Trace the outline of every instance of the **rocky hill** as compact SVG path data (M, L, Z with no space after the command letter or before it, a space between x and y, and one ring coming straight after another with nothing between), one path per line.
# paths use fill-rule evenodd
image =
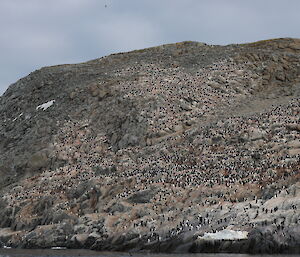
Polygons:
M0 99L0 218L0 245L27 248L47 248L59 246L71 248L85 248L97 250L176 252L199 252L300 253L300 39L283 38L239 45L217 46L194 42L184 42L112 55L80 64L47 67L33 72L9 87Z

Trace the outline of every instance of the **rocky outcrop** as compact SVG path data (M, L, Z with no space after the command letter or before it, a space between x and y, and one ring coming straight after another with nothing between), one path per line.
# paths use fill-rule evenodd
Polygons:
M0 247L44 248L59 247L122 251L268 253L299 253L300 231L300 201L299 178L300 136L299 132L300 60L299 39L286 39L270 40L241 45L213 46L195 42L185 42L108 56L81 64L46 67L32 73L9 87L0 100L0 217Z

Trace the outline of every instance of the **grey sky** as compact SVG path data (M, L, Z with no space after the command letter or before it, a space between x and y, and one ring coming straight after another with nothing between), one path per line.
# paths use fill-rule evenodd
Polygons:
M211 44L226 44L257 41L263 39L281 37L293 37L300 38L300 0L294 0L167 0L27 0L0 0L0 96L8 86L31 72L44 66L67 63L75 63L97 58L111 53L134 50L162 44L190 40L205 42Z

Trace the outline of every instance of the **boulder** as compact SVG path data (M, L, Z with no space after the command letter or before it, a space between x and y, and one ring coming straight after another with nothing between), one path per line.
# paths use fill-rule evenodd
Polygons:
M262 130L258 128L251 128L248 133L249 133L249 139L252 141L263 139L264 139L265 135L266 135L265 131Z
M296 41L294 42L289 44L289 47L294 50L299 51L300 51L300 41Z
M149 203L154 195L155 195L155 192L152 190L145 190L136 193L129 197L128 200L131 203L135 203L140 204L145 203Z
M125 134L119 142L118 144L120 149L130 146L134 146L138 144L139 142L139 140L137 136L135 135L129 134Z
M111 87L110 87L106 85L102 85L98 83L92 83L88 88L90 92L90 93L93 97L97 97L99 101L100 101L109 96L112 94Z
M95 173L96 176L103 175L108 175L113 173L117 171L115 170L117 170L115 165L113 165L111 166L106 167L102 166L97 166L93 167L93 169Z
M108 212L114 214L117 212L121 213L126 212L130 209L129 207L125 206L121 203L115 202L117 203L115 203L106 210Z
M38 215L42 215L43 214L50 208L51 208L54 202L54 197L45 195L47 196L42 196L38 201L37 203L33 205L33 212Z
M77 244L79 244L80 247L82 247L86 242L89 236L89 234L87 233L81 233L83 234L78 234L74 235L71 239L71 241Z
M298 124L287 124L286 127L288 130L293 130L300 131L300 125Z
M36 171L42 168L44 168L49 164L50 160L48 157L47 151L46 150L42 150L35 153L29 158L27 162L27 166L30 171Z
M101 87L100 89L99 87L98 94L98 100L100 100L100 101L104 99L106 97L110 96L111 94L111 89L107 87Z
M300 140L291 140L293 141L289 141L287 145L289 148L300 148Z
M68 190L67 189L67 194L68 198L72 199L76 199L81 197L86 191L95 185L89 181L82 181L84 182L80 182L76 187L73 187Z
M288 155L293 156L300 155L300 149L298 148L294 149L289 149L288 151Z
M184 126L182 124L178 124L174 126L173 129L175 132L179 132L184 130Z

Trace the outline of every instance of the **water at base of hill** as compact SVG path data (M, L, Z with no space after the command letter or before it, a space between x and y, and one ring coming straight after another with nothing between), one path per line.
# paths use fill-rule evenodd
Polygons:
M91 256L98 257L142 257L146 256L153 257L216 257L259 257L263 256L261 255L235 254L175 254L161 254L139 253L131 253L109 252L100 252L84 250L66 250L62 249L40 250L15 249L0 249L0 257L80 257L87 257ZM295 257L300 255L291 255L284 254L280 255L276 255L276 257ZM263 255L265 257L274 257L274 255Z

